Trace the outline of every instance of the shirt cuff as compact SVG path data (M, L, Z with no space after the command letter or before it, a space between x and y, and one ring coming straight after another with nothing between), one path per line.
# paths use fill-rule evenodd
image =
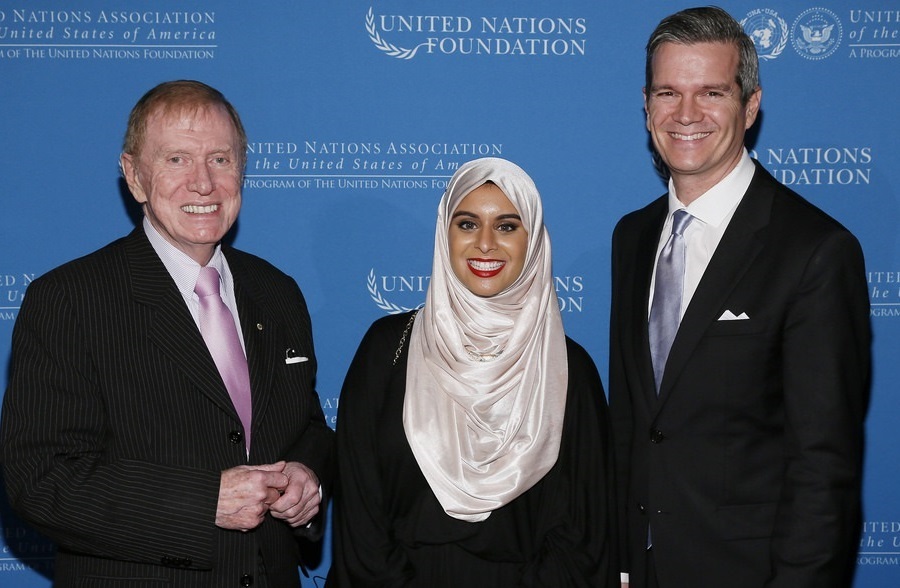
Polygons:
M318 488L318 492L320 500L323 498L323 490L321 484L320 484ZM313 524L313 521L311 521L304 527L307 529L311 528Z

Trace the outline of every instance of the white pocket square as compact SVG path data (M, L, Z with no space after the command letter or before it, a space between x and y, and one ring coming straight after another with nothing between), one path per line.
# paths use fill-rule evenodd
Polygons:
M744 312L739 315L735 315L732 311L727 310L719 317L718 321L722 321L745 320L749 320L749 316Z
M293 348L288 348L285 353L285 364L289 365L308 361L308 357L304 356L297 356Z

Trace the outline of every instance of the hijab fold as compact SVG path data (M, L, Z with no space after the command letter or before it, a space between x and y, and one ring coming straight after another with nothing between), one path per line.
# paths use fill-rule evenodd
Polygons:
M554 466L558 456L564 415L568 375L565 337L552 278L550 238L544 225L540 196L531 178L517 165L499 158L483 158L463 164L451 179L438 209L432 277L424 305L415 320L410 338L406 391L403 412L404 430L420 469L448 516L471 522L482 520L532 487ZM479 297L468 290L454 274L449 257L448 233L452 215L465 196L490 180L499 187L518 211L529 237L523 273L506 289L493 297Z

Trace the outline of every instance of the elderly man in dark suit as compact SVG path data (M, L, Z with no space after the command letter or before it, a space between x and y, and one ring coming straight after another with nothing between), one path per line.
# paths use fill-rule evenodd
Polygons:
M648 41L645 107L652 143L670 171L669 193L619 221L613 236L610 383L610 406L617 450L622 535L628 556L622 565L633 587L692 588L845 588L850 585L859 531L863 424L868 398L870 331L863 257L857 240L840 224L778 182L747 154L743 138L758 116L761 97L755 48L738 23L720 8L685 9L663 20Z
M220 244L239 213L247 139L238 114L219 91L196 81L165 82L149 91L132 110L120 163L126 182L145 213L142 227L96 252L55 269L31 284L15 327L10 382L4 398L0 436L5 479L11 504L24 518L58 544L56 586L158 586L201 587L299 585L299 537L319 538L324 498L333 470L333 433L326 425L314 385L316 367L309 315L302 295L294 280L261 259Z

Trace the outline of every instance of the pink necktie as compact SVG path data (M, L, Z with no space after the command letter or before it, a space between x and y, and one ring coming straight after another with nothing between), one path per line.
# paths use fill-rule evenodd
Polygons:
M194 291L199 297L199 316L201 333L230 395L231 399L243 425L247 451L249 452L251 432L251 394L247 360L244 354L232 314L221 299L219 283L220 279L218 271L213 267L208 266L201 269Z

